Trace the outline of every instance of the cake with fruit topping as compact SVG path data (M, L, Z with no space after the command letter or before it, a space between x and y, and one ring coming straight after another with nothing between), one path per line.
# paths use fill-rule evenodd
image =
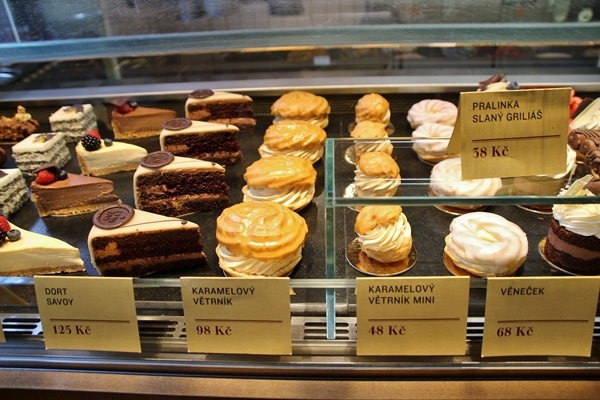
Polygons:
M63 106L55 112L50 115L49 119L51 130L54 132L60 132L65 133L67 142L78 142L89 130L98 130L96 117L92 104L76 104L71 106Z
M200 89L190 93L185 103L185 116L187 119L200 121L217 123L237 126L241 132L252 132L256 126L256 121L252 107L252 98L246 95L222 91L214 91L210 89Z
M138 209L168 216L177 216L195 212L223 209L229 205L229 187L225 181L225 168L218 163L186 157L179 157L167 152L160 151L149 154L141 160L133 178L135 204Z
M111 114L111 126L113 130L115 139L134 139L155 136L159 136L164 122L171 119L176 118L176 112L172 110L139 106L136 102L130 100L125 98L121 98L111 102L116 106Z
M193 268L198 267L206 263L206 254L202 251L204 247L201 236L200 228L197 224L181 219L135 209L123 204L116 206L108 207L97 211L93 218L93 226L89 232L87 241L92 263L101 276L118 276L135 277L160 272L168 272L185 268Z
M0 118L0 142L17 142L22 140L34 133L39 127L39 122L32 118L31 114L27 113L25 107L18 105L16 114L12 117L2 116Z
M67 216L92 212L106 206L120 204L121 200L114 192L114 185L112 181L105 179L68 173L54 164L48 164L36 169L36 178L31 184L31 199L34 203L41 217L50 216Z
M75 147L76 155L78 161L83 175L100 176L123 171L131 171L137 169L140 160L147 155L147 150L139 146L106 138L102 139L98 131L89 131Z
M67 146L65 135L64 133L41 133L39 134L33 134L24 139L12 147L12 155L18 167L26 177L32 177L35 175L34 170L43 165L49 163L53 163L62 168L71 160L71 155Z
M0 216L0 264L0 276L27 276L86 271L78 249L63 241L55 238L26 230L8 222L4 216Z
M0 214L9 217L13 214L25 204L29 197L26 183L22 173L19 169L0 169Z
M216 123L197 121L193 121L186 118L177 118L164 122L162 130L160 134L160 150L169 152L176 156L189 157L203 160L216 162L222 165L231 165L239 163L242 159L243 155L239 143L239 136L240 132L237 126Z

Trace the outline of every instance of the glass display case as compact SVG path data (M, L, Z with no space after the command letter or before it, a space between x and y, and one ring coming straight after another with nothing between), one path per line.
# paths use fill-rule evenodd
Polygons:
M159 395L283 398L428 398L450 393L462 398L490 398L494 392L518 399L526 391L592 399L600 390L596 382L600 373L600 314L596 314L591 357L545 356L481 357L487 280L471 278L465 352L454 356L356 356L356 280L368 276L354 268L347 255L358 207L367 204L401 204L411 224L418 255L415 265L401 277L452 276L442 261L444 238L454 216L438 209L444 205L476 202L520 225L529 237L529 256L517 276L568 276L545 260L537 245L547 234L551 215L532 212L524 207L530 204L552 205L556 196L518 196L508 193L511 182L505 179L502 193L490 198L438 198L427 196L431 166L421 161L413 150L412 130L406 118L409 108L420 100L434 98L457 103L461 92L476 90L480 81L501 72L524 88L572 87L581 98L598 98L600 91L600 1L513 1L297 0L85 0L64 6L64 2L3 0L0 9L0 115L12 116L20 104L40 123L39 132L50 132L48 116L64 104L92 103L102 135L111 135L112 99L129 96L141 104L171 109L183 117L185 99L192 90L206 88L233 91L252 96L257 125L255 132L241 136L243 162L227 168L231 204L242 201L243 173L257 158L265 129L272 123L271 106L280 95L297 88L324 96L332 106L324 155L315 166L318 178L314 201L301 213L310 228L302 260L291 276L292 355L262 356L191 353L187 351L180 276L222 277L214 252L217 211L191 214L184 217L200 225L209 261L205 268L134 278L135 303L142 347L141 353L46 350L32 277L0 277L0 322L7 342L0 344L0 385L17 394L24 390ZM392 144L402 175L401 189L393 198L364 200L347 195L356 168L346 154L355 142L349 137L356 103L363 93L378 92L389 101L393 125ZM63 239L79 248L89 276L97 276L86 245L91 215L40 218L30 201L10 218L17 226ZM133 205L132 172L109 175L122 202ZM157 137L131 140L151 152L160 149ZM3 168L14 167L10 143L0 143L10 154ZM567 184L588 172L582 163ZM74 156L65 169L78 174L79 167ZM560 201L577 204L580 199L566 198Z

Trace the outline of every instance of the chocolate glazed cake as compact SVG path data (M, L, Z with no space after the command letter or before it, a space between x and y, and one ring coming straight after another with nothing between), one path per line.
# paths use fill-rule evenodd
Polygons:
M186 118L193 120L226 124L231 124L237 126L241 132L252 132L256 124L252 107L252 99L248 96L234 93L219 91L213 91L209 89L196 90L189 94L185 106L185 114Z

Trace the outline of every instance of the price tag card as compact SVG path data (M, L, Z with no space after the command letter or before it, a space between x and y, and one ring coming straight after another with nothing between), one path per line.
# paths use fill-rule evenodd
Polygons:
M181 286L188 345L188 352L278 355L291 355L291 322L289 278L253 278L181 277Z
M539 355L550 356L590 356L591 351L594 322L599 290L599 278L591 277L539 277L525 278L488 278L483 342L482 347L482 356L517 356Z
M465 348L469 295L469 277L406 277L404 278L357 278L357 355L465 355Z
M465 92L460 94L459 111L454 131L448 147L448 153L460 153L462 161L462 175L464 179L525 176L544 174L557 174L565 171L566 159L566 147L568 131L570 88L514 90L492 92Z
M130 278L78 277L36 276L34 282L36 297L42 325L46 349L91 350L108 351L137 352L141 351L133 288L133 282Z

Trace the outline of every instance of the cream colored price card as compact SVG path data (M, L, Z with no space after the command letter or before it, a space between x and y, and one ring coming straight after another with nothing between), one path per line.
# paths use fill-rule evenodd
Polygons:
M357 278L357 355L465 355L465 348L469 295L469 277L406 277L404 278Z
M211 353L287 355L291 354L291 323L289 278L207 278L185 277L181 279L181 286L188 345L188 352Z
M90 350L105 351L140 352L141 350L135 305L132 278L76 277L36 276L34 280L35 290L44 336L46 349Z
M559 356L590 356L595 315L599 290L599 277L538 277L534 278L488 278L483 342L482 347L482 356L526 356L530 355Z
M566 163L566 149L568 130L570 88L558 88L554 89L514 90L492 92L466 92L460 94L458 119L448 149L449 153L460 153L462 161L462 176L466 179L525 176L544 174L556 174L564 172Z

